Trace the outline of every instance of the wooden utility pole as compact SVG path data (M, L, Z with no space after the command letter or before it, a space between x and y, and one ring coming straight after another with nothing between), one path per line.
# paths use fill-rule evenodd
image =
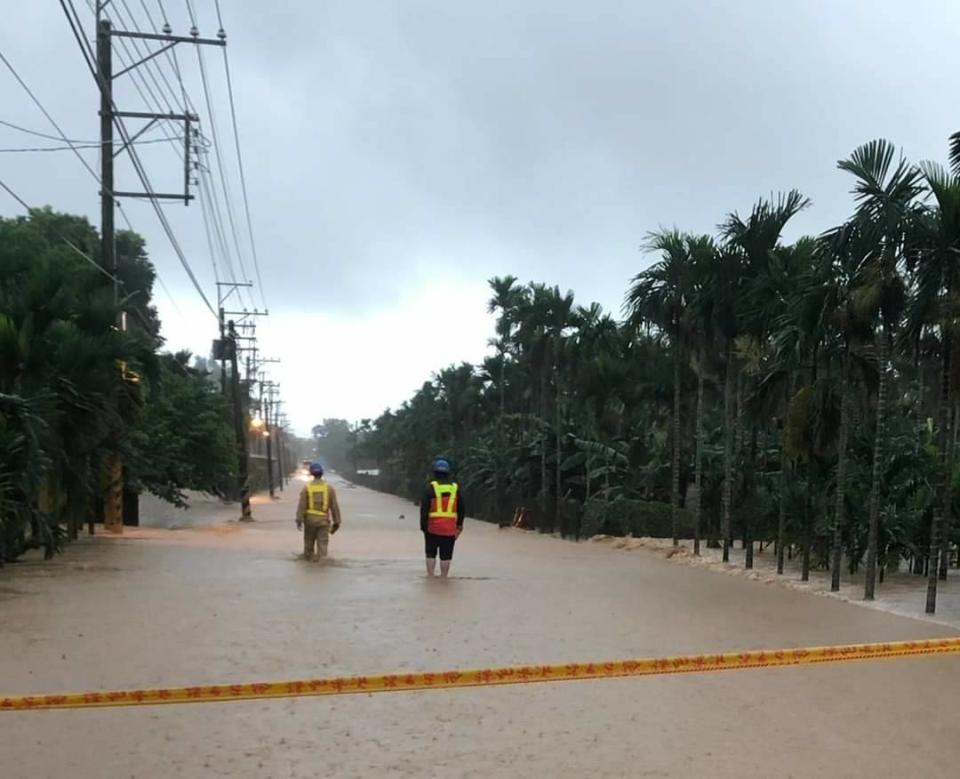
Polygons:
M113 29L112 21L102 16L112 0L97 0L94 8L96 29L96 75L100 96L100 130L101 264L113 277L114 304L119 307L120 296L115 237L115 211L117 197L145 198L152 200L182 200L188 204L190 199L190 123L199 119L188 112L184 114L118 111L115 105L113 94L113 80L136 69L162 52L182 43L226 46L225 39L203 39L196 35L188 37ZM160 120L182 121L184 125L184 193L164 194L153 192L117 191L115 187L114 166L115 154L130 152L146 189L150 188L132 147L134 140ZM123 526L123 464L119 452L111 452L105 460L106 485L103 497L103 519L105 527L112 532L121 533ZM116 73L113 69L112 42L114 37L163 42L164 46ZM130 137L121 122L125 118L150 121L140 130ZM115 124L125 142L119 150L114 149L114 134ZM126 330L125 313L118 310L117 329Z
M220 347L219 351L221 367L221 388L223 395L227 396L226 369L227 355L223 347L226 336L226 314L225 305L231 296L241 288L249 288L253 286L252 282L216 282L218 294L218 315L220 339ZM239 312L230 312L239 315ZM216 359L217 354L213 355Z
M248 464L247 437L246 415L243 408L238 365L238 338L233 320L228 322L227 329L232 375L232 383L234 420L237 445L239 498L241 505L241 514L240 521L245 522L253 521L250 504Z
M115 216L114 183L112 70L111 25L108 20L99 20L97 26L97 56L100 87L101 197L101 263L113 277L113 298L115 307L119 303L118 272L115 245ZM121 534L123 529L123 465L119 452L111 451L107 456L105 465L106 483L103 498L103 522L105 529L112 533ZM122 326L122 317L118 314L118 326Z
M260 382L260 401L264 424L264 434L266 450L268 484L269 494L271 499L275 498L275 486L273 470L273 429L271 423L271 414L272 398L270 390L273 385L261 377Z
M287 461L286 440L286 433L284 421L281 415L280 409L282 405L282 400L277 400L274 411L275 427L277 434L278 483L281 491L283 492L289 465Z

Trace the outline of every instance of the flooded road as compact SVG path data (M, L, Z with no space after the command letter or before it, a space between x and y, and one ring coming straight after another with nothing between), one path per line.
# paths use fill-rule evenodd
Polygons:
M331 540L331 561L320 566L295 560L301 541L293 522L296 481L278 502L255 504L256 523L133 530L120 539L86 539L50 563L32 559L0 571L0 691L10 693L196 684L568 661L949 636L949 628L664 560L469 522L457 548L452 581L425 580L416 507L393 497L340 485L345 527ZM960 755L960 657L944 657L694 675L384 695L0 715L4 777L93 777L652 776L656 777L956 776Z

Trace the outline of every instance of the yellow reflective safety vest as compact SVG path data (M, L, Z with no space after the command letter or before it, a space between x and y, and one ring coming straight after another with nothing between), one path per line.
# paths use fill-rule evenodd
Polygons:
M442 536L457 536L458 500L458 487L457 483L447 484L442 484L434 480L431 484L434 494L431 500L428 516L428 532Z
M307 497L307 505L305 513L306 518L321 521L328 520L329 516L330 502L330 489L328 484L324 482L315 482L306 485Z

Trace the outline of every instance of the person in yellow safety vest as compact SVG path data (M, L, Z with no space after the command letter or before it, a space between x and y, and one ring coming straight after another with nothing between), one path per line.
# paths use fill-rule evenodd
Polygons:
M446 459L440 458L433 463L434 479L426 487L420 505L420 525L425 538L426 568L429 577L436 576L436 560L438 552L440 557L440 576L444 578L448 576L456 540L462 532L465 514L463 495L458 483L451 478L450 465Z
M332 485L323 480L323 465L315 461L310 464L309 471L313 478L301 491L296 518L297 529L304 529L304 548L301 560L318 561L327 556L329 536L337 532L341 524L341 515L335 490Z

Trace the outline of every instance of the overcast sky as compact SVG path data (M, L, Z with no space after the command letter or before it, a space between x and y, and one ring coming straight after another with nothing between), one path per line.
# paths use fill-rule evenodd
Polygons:
M283 360L269 371L281 385L293 425L303 433L323 417L368 418L402 402L430 374L451 362L482 359L493 323L485 311L488 277L508 274L574 289L581 304L596 300L617 311L629 278L650 262L637 251L645 232L663 225L710 232L729 210L747 211L759 195L797 187L815 204L796 220L788 237L824 230L850 211L849 183L834 163L864 141L887 136L912 159L945 159L947 135L960 128L956 97L960 67L960 5L954 0L634 0L457 2L453 0L221 0L263 289L248 303L271 309L258 330L265 355ZM98 133L98 93L57 1L7 1L0 47L70 138L93 140ZM168 347L207 353L217 325L187 278L147 202L125 201L122 208L146 239L167 291L156 292ZM29 202L99 218L97 184L70 152L0 154L0 177ZM256 279L245 229L221 53L210 48L205 63L241 250L234 273ZM163 206L207 297L216 305L215 279L199 201ZM6 69L0 69L0 119L46 133L53 130ZM182 189L182 163L169 143L139 147L156 192ZM184 82L208 138L212 133L195 52L183 45L178 54ZM148 27L147 9L159 24L158 0L114 1L115 21ZM217 23L212 0L194 0L201 36L215 36ZM185 0L162 0L175 34L191 27ZM0 126L1 148L56 144ZM120 110L146 109L126 75L116 83ZM121 162L116 188L139 189L134 172ZM94 22L86 0L74 0L89 35ZM0 192L0 214L11 217L21 209ZM157 59L178 92L171 64ZM83 152L96 167L96 150Z

